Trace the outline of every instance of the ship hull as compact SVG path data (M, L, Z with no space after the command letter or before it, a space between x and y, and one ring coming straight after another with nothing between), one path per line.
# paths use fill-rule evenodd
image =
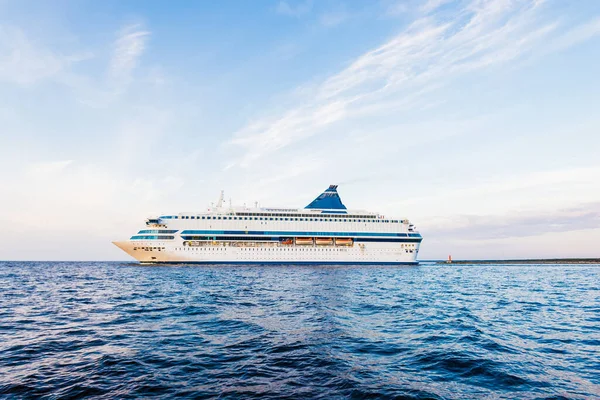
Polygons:
M282 245L278 246L274 245L238 247L223 244L212 246L189 247L182 244L132 241L113 242L114 244L141 263L159 264L176 263L217 264L282 264L305 265L311 264L330 265L342 265L346 264L363 265L417 265L418 244L406 244L407 249L396 243L392 245L386 243L368 243L351 247L345 246L316 246L296 245L290 246Z

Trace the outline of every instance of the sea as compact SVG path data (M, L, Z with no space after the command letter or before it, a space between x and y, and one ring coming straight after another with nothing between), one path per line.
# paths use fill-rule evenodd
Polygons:
M62 399L203 398L234 399L585 399L600 398L600 265L432 264L406 267L372 266L213 266L209 265L143 266L133 263L103 262L0 262L0 398Z

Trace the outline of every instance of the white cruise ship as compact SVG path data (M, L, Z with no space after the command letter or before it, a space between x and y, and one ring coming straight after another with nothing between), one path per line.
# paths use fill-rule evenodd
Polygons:
M407 219L390 219L377 213L347 210L339 196L336 185L332 185L303 209L223 207L223 194L216 206L200 213L185 213L148 218L142 228L127 241L119 241L114 244L142 263L147 263L262 264L417 264L417 257L422 237Z

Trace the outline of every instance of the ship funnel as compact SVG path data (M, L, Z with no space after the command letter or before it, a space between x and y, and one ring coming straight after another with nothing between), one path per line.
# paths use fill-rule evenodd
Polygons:
M309 209L316 209L339 210L346 210L346 206L342 202L337 190L338 185L330 185L326 190L308 205L304 208Z

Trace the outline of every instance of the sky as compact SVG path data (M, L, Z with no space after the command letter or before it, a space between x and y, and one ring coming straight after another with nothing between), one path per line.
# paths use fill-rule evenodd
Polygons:
M204 210L222 191L235 204L302 208L330 184L336 184L347 208L380 212L390 217L411 219L423 235L420 259L472 259L578 257L600 257L600 0L378 0L372 1L298 0L194 2L57 0L52 2L0 0L0 223L0 260L124 260L129 258L111 243L134 234L147 216Z

